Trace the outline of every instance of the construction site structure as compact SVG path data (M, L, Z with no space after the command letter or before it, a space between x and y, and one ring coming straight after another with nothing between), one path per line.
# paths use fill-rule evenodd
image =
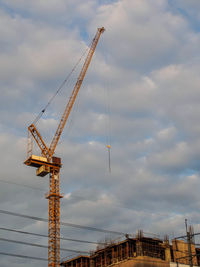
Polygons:
M189 266L189 253L187 243L182 240L173 239L171 245L167 237L163 240L157 238L147 237L140 233L140 235L136 235L134 238L128 237L123 241L114 243L112 242L104 247L99 248L95 251L91 253L89 257L81 255L75 258L69 259L66 261L64 261L60 264L65 267L107 267L111 266L116 267L166 267L174 266L173 267ZM193 266L200 266L200 249L196 248L194 244L192 244L193 259L192 257Z
M101 35L105 30L104 27L96 29L98 30L93 40L86 58L73 90L60 121L54 136L51 143L49 147L47 146L42 137L37 129L35 124L33 122L28 128L28 138L27 155L27 159L24 163L28 166L35 167L37 176L43 177L49 174L49 191L46 197L49 202L49 208L48 231L48 267L56 267L60 266L60 200L63 196L59 193L59 179L60 169L62 165L60 157L55 157L54 153L59 140L75 101L78 93L81 86L90 63L98 42ZM39 147L41 152L41 156L33 155L33 144L34 140Z

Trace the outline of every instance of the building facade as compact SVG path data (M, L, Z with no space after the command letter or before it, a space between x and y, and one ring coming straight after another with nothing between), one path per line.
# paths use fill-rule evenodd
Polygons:
M115 243L111 243L99 248L88 256L79 256L75 258L62 262L60 266L71 267L105 267L109 266L118 267L162 267L176 267L189 266L189 255L188 244L181 240L172 240L171 245L167 238L163 240L156 238L144 237L142 232L134 238L127 238L121 242ZM194 266L200 266L200 249L196 248L195 247L194 243L191 243L192 261Z

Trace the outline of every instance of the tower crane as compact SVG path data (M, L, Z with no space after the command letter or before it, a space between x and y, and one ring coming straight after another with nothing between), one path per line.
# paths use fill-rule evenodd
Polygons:
M28 128L27 160L24 163L25 165L37 168L36 175L43 177L49 174L49 191L46 197L49 202L48 234L48 267L60 267L60 200L63 196L59 193L59 177L60 169L62 166L60 158L54 156L54 153L59 140L67 121L78 93L81 86L90 63L98 42L101 35L105 30L103 26L102 28L98 28L95 36L93 40L86 58L70 97L57 128L57 129L49 147L47 145L44 141L37 128L34 122ZM33 142L35 142L40 149L41 153L41 156L33 155Z

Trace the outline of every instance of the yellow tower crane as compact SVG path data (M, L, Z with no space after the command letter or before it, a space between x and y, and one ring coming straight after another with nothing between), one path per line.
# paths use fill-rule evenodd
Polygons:
M59 140L72 108L90 63L98 42L101 35L105 30L104 27L96 29L98 30L93 40L86 58L73 90L60 121L55 134L49 147L45 143L36 127L33 122L28 128L27 160L24 162L27 166L31 166L37 168L36 173L37 176L44 176L49 174L49 193L45 196L49 201L49 208L48 231L48 267L60 267L60 200L63 196L59 193L59 176L61 165L61 159L54 156L54 153ZM41 156L37 156L32 154L33 148L33 141L35 141L41 151Z

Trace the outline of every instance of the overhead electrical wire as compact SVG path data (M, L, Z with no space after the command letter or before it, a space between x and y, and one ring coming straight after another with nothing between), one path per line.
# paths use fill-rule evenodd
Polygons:
M48 259L37 257L28 256L24 255L14 254L2 252L0 252L0 255L8 256L22 258L26 259L30 259L44 261L48 261Z
M93 231L107 233L119 235L124 235L127 233L124 233L116 231L107 230L94 227L80 225L72 223L62 222L60 222L61 225L66 226L77 228ZM48 222L48 219L38 217L27 215L17 213L4 210L0 210L0 213L15 216L30 219L38 221L47 222Z
M33 189L36 190L44 191L44 190L40 188L34 187L28 185L16 183L15 182L7 181L0 179L0 182L4 183L11 184L18 186L20 186Z
M39 188L26 185L22 184L15 183L13 182L7 181L0 179L0 183L1 182L9 184L12 184L18 186L20 186L30 188L36 190L44 191L44 190ZM103 246L103 243L96 242L96 243L92 241L76 240L78 241L71 239L73 240L69 240L65 238L59 238L61 239L69 241L79 242L90 243L90 242L94 244L102 244ZM82 197L78 196L74 196L73 194L72 198L75 198L83 200L89 200L89 199ZM132 210L131 208L125 206L117 205L113 205L121 208L123 208L127 209ZM158 237L159 235L151 233L147 233L145 234L150 234ZM176 239L181 238L184 236L179 236L181 237L177 237ZM158 214L163 216L164 215L160 213L156 213ZM67 200L69 199L63 198L63 200ZM1 227L0 230L3 230ZM198 236L200 233L197 233Z
M26 185L16 183L12 182L8 181L10 182L4 180L0 180L0 182L11 184L18 186L22 186L33 189L38 190L45 192L44 190L39 188ZM125 206L121 204L118 201L118 204L113 204L113 206L123 209L127 209L133 211L134 211L133 209L127 206ZM91 201L91 199L86 198L74 195L73 195L70 197L77 199ZM162 216L166 216L166 214L156 212L158 213L155 214ZM152 215L153 214L149 212L150 211L146 211L148 210L144 211ZM63 198L63 200L68 201L68 199L67 198ZM171 235L173 236L173 234L168 234ZM156 236L156 234L152 234L154 235ZM153 233L149 233L151 234Z
M0 231L1 230L12 232L28 235L38 236L40 237L44 237L48 238L48 235L41 234L30 232L24 231L13 229L8 228L0 227ZM62 237L60 237L60 240L69 241L77 242L82 243L97 244L103 245L106 243L98 242L84 240L74 239Z
M44 245L32 243L21 241L13 240L4 238L0 238L0 242L1 241L12 243L15 243L25 245L37 247L43 248L47 248L49 247ZM84 254L88 254L88 252L84 251L75 250L71 249L60 248L60 250L65 251L77 253Z
M12 182L8 181L7 181L0 179L0 183L1 182L13 185L25 187L35 190L39 190L45 193L47 191L49 190L47 188L46 191L40 188L35 187L17 183ZM83 197L82 197L75 195L71 195L70 198L72 198L73 200L73 198L82 200L87 201L91 201L93 200ZM126 209L132 210L134 209L125 206L119 205L114 204L114 206L117 206L115 207ZM70 200L64 197L62 200L66 201Z

